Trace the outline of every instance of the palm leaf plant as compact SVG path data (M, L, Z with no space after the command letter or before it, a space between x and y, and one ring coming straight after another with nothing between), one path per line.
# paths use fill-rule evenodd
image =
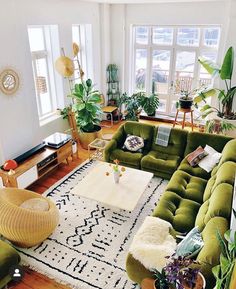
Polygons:
M197 92L194 99L195 104L200 104L202 101L206 103L201 109L203 119L204 118L215 111L220 118L231 119L236 119L236 114L233 110L233 105L234 99L236 92L236 86L232 86L232 80L234 65L234 50L231 46L227 51L224 57L222 65L220 66L213 62L208 59L202 58L204 57L199 57L198 61L206 70L212 77L219 77L223 82L224 80L225 88L223 89L208 87L201 87ZM210 97L217 97L219 102L219 107L215 107L208 105L206 99Z
M77 125L82 132L93 132L98 130L98 127L101 121L102 112L100 102L101 104L101 95L98 90L93 90L93 87L91 79L85 81L81 80L81 83L75 84L73 93L69 96L74 99L74 104L72 105L72 109L75 113L75 116Z
M235 268L236 260L236 232L234 232L234 235L232 239L232 234L231 230L227 230L229 231L226 231L223 238L221 234L217 230L217 239L218 239L221 250L220 260L220 264L214 267L212 270L216 280L216 285L213 289L234 289L235 284L231 286L232 282L232 275L236 267ZM236 217L236 213L234 209L233 210L234 217Z

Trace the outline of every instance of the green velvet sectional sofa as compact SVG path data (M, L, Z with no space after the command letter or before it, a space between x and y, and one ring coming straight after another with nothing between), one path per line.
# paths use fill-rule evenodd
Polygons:
M220 248L216 236L217 229L223 234L229 227L231 215L233 192L236 170L236 139L232 139L224 136L193 132L175 129L171 130L168 147L162 147L155 144L157 131L158 128L150 125L133 122L128 122L122 125L106 148L104 156L106 161L111 162L115 159L119 159L122 164L128 166L153 172L156 176L168 179L170 179L166 189L156 207L153 211L153 216L161 218L171 223L174 229L173 234L186 233L196 226L200 228L204 242L204 246L197 256L201 270L205 277L207 282L207 289L212 289L214 286L214 278L211 271L213 266L219 263ZM218 165L209 173L198 167L191 167L186 160L186 156L200 145L203 147L207 144L219 152L222 152L222 157ZM152 273L145 268L141 263L134 259L132 255L128 253L126 267L128 276L135 282L140 284L143 278L151 277ZM122 146L127 134L139 135L145 139L145 149L142 154L123 151Z
M0 240L0 289L5 287L7 283L11 280L11 277L9 275L9 269L12 267L10 266L17 265L20 261L20 257L16 250L8 244Z

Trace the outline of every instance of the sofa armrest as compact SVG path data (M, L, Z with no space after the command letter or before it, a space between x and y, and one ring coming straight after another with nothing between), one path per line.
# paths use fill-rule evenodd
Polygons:
M121 147L123 144L126 138L126 134L124 130L124 125L121 125L120 127L114 135L113 134L112 140L115 140L117 143L117 147Z
M114 139L112 139L106 146L104 152L104 159L106 162L110 162L110 156L113 150L117 148L117 141Z

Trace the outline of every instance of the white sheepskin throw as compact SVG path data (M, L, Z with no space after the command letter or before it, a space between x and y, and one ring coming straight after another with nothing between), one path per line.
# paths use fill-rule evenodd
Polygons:
M129 251L135 259L142 263L147 269L151 270L155 269L160 270L165 266L167 261L166 256L171 256L174 252L176 248L176 240L170 235L169 231L171 227L172 227L170 223L159 218L155 217L147 216L142 225L134 237L131 245Z

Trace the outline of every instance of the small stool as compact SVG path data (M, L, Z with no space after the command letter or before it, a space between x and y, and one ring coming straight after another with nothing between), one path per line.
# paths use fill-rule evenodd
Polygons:
M173 126L174 128L176 124L180 124L177 121L178 116L179 112L183 112L184 116L183 114L182 129L184 129L186 122L186 113L190 113L191 115L191 122L192 132L193 130L194 125L193 122L193 111L195 111L191 108L186 109L181 108L177 109L177 110L174 123L173 122Z

